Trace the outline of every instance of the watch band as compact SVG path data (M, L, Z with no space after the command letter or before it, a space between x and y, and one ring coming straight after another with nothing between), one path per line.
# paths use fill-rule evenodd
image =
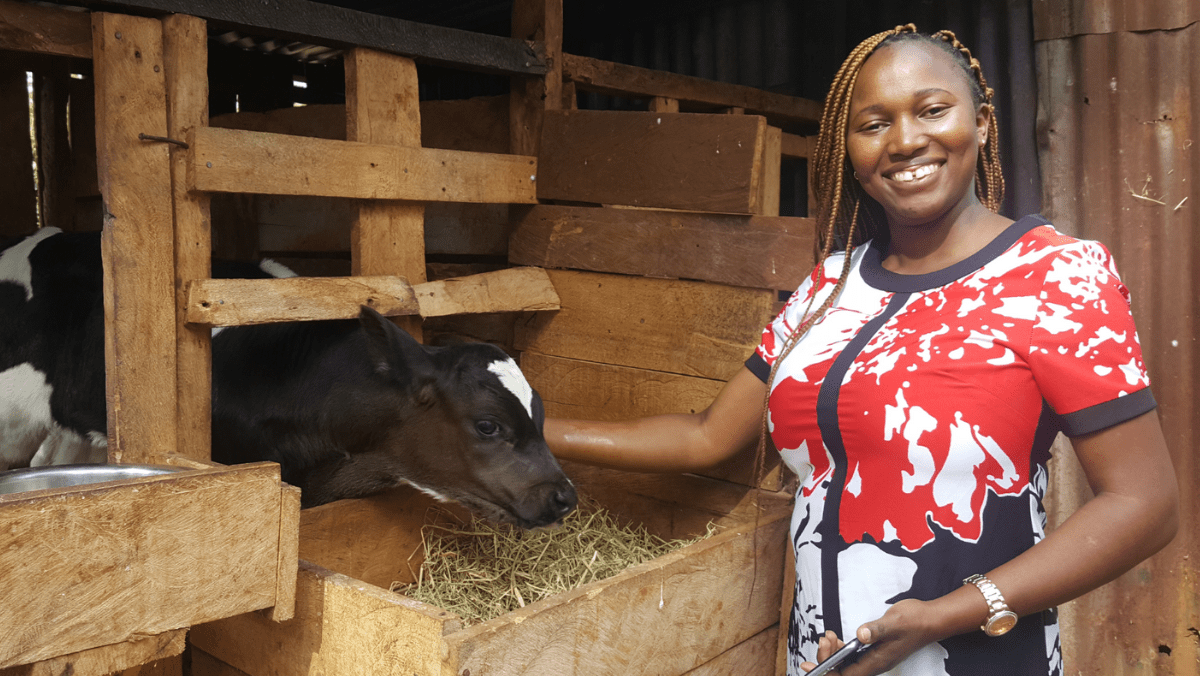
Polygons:
M1002 594L997 586L982 574L975 574L965 579L963 584L970 584L976 587L982 594L988 606L988 617L980 628L990 636L1000 636L1011 630L1017 623L1017 616L1007 605Z

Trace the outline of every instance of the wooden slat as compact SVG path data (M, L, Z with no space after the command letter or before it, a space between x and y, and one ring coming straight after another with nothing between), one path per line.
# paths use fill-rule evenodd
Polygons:
M538 155L545 110L562 109L562 63L561 56L563 36L563 0L515 0L512 4L512 34L513 38L542 43L548 71L541 77L515 77L511 79L510 93L510 136L511 152L522 155Z
M679 113L679 100L672 98L660 96L655 96L650 98L649 106L649 110L653 112L675 113Z
M402 277L374 277L332 278L230 279L193 280L189 285L188 323L211 326L235 326L287 321L304 321L352 318L358 316L360 305L368 305L386 316L417 314L419 309L412 287Z
M242 0L79 0L75 4L92 7L127 9L136 14L188 14L206 19L217 27L338 48L366 47L413 58L419 61L501 74L542 74L547 68L538 46L521 40L397 19L305 0L272 0L271 4L249 3Z
M419 303L421 316L428 317L462 314L525 311L556 310L560 308L560 300L546 271L539 268L528 267L508 269L457 278L429 282L415 286L413 290Z
M210 199L207 194L186 191L187 153L172 144L170 152L174 213L174 259L176 347L177 454L204 460L211 458L211 339L208 327L190 327L186 325L187 281L211 277L211 242ZM207 30L203 20L185 15L173 15L162 19L168 107L168 137L183 138L192 129L206 125L208 117Z
M775 649L780 632L779 625L774 625L698 667L687 672L682 676L724 676L734 674L742 676L769 676L775 673ZM784 676L785 672L778 672L780 676Z
M697 282L649 279L581 272L547 270L561 301L562 309L554 313L538 313L517 327L516 348L556 356L695 376L725 381L737 372L760 341L761 329L771 318L775 293Z
M368 305L385 316L421 315L426 317L456 314L551 310L558 309L559 301L552 282L545 271L535 268L513 268L410 286L403 278L391 276L316 278L303 277L243 280L231 279L194 280L189 285L188 323L212 326L235 326L287 321L303 321L352 318L358 315L360 305Z
M410 59L365 49L354 49L345 58L347 129L347 141L419 148L421 139L416 64ZM399 275L414 284L425 282L424 219L425 204L364 201L358 203L351 230L351 275ZM418 340L422 340L420 317L406 317L395 322Z
M781 138L781 155L785 157L796 158L810 158L815 143L815 137L801 136L784 132Z
M0 521L8 525L0 534L0 570L4 578L5 603L0 606L0 625L6 628L0 647L0 667L23 664L173 630L276 604L280 509L279 466L273 463L259 463L232 468L193 471L125 481L117 484L29 492L0 498Z
M256 676L274 675L367 674L406 676L413 674L441 674L443 634L459 629L461 623L455 615L302 560L298 577L296 617L288 623L277 624L254 613L194 627L189 636L191 643L236 668Z
M591 420L616 421L670 413L698 413L706 409L724 386L723 381L558 357L527 351L521 354L521 369L543 400L547 416ZM783 486L778 454L768 448L761 477L754 477L757 441L720 464L696 473L749 486L757 484L766 490L777 491Z
M701 280L746 287L791 290L797 288L813 265L811 255L814 232L811 219L788 217L749 217L666 211L614 209L543 205L522 210L510 239L509 260L517 264L649 276Z
M755 213L760 198L757 174L766 124L763 117L612 111L548 111L544 124L536 195L543 199L560 199L607 204L671 208L728 213Z
M563 78L576 83L580 89L607 94L637 97L669 97L680 101L724 107L740 107L751 113L763 114L776 121L798 123L816 126L820 121L822 106L819 102L770 92L750 87L725 83L568 54L563 54Z
M746 524L610 577L444 637L454 672L500 676L535 673L558 674L680 674L754 636L776 623L789 510L785 507L761 516L757 532ZM721 616L720 629L713 631L713 616Z
M278 559L275 598L275 604L264 612L271 621L280 622L290 620L294 616L297 573L295 565L299 555L299 527L301 515L301 489L285 484L281 486Z
M780 186L782 133L779 128L768 126L764 136L763 153L760 165L762 169L760 186L761 196L758 206L758 213L767 216L778 216L780 208Z
M225 129L200 128L188 136L192 151L188 188L202 191L383 199L501 203L535 203L536 158L532 157L366 144Z
M171 174L167 144L142 142L137 135L167 135L166 94L163 67L162 24L157 20L95 12L93 22L99 182L104 199L105 219L102 241L104 265L105 342L109 447L109 460L116 462L148 462L176 451L176 405L174 255Z
M0 4L0 49L91 59L93 49L90 16L86 13L70 11L2 0Z
M185 645L186 629L179 629L152 636L135 638L129 641L115 645L98 647L30 664L0 669L0 676L62 676L66 674L73 676L107 676L115 672L138 668L142 665L172 658L183 652Z

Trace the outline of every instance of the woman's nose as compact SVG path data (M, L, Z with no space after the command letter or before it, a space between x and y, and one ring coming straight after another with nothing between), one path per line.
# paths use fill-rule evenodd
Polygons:
M925 133L918 121L905 117L900 117L891 127L888 141L888 152L894 155L910 156L923 147L928 141Z

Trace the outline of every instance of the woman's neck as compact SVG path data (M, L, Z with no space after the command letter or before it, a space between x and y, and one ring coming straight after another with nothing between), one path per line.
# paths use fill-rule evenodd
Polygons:
M918 225L889 223L889 244L882 266L893 273L911 275L924 274L947 268L981 250L1013 222L1009 219L991 212L977 200L959 209L953 210L935 221Z

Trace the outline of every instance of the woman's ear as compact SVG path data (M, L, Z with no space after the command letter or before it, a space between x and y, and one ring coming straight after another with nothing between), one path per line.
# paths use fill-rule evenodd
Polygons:
M977 136L980 147L986 146L991 125L993 121L994 108L991 104L983 103L980 106L976 116Z

